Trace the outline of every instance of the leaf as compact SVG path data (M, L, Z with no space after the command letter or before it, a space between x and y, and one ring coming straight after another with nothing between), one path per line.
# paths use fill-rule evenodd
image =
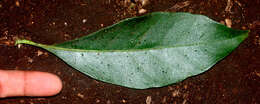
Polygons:
M248 35L249 31L235 30L218 23L204 16L185 13L175 13L157 12L142 16L126 19L118 23L86 36L59 44L53 45L45 45L26 40L17 40L17 44L23 43L32 45L43 48L51 52L63 60L72 67L93 78L106 82L131 88L142 89L154 87L160 87L179 82L189 77L203 73L234 50Z

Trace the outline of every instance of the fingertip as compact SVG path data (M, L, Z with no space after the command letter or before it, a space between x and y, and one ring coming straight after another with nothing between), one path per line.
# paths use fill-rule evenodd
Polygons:
M53 95L55 95L61 92L62 88L62 81L61 80L57 75L53 74L51 74L55 77L54 78L53 84L54 82L56 84L53 89L54 89Z
M62 83L61 79L57 76L53 74L45 72L26 72L25 79L26 79L25 86L25 96L52 96L58 94L62 89Z

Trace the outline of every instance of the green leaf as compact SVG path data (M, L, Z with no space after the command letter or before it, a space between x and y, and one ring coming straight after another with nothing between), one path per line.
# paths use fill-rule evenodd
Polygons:
M205 16L186 13L175 13L157 12L142 16L126 19L118 23L86 36L59 44L53 45L45 45L26 40L17 40L17 44L23 43L32 45L43 48L51 52L63 60L72 67L93 78L106 82L131 88L142 89L154 87L160 87L179 82L189 77L203 73L234 50L248 35L248 31L236 30L229 28L210 19Z

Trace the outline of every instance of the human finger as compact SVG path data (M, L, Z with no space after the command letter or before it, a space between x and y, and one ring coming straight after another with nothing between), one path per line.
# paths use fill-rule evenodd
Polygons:
M56 94L60 92L62 88L62 83L60 79L60 78L53 74L45 72L29 71L8 70L0 70L0 98L18 96L51 96Z

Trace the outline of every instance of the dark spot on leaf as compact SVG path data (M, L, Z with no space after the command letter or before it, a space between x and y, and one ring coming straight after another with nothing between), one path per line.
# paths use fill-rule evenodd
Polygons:
M167 73L167 72L163 70L162 73Z
M140 67L137 67L138 70L140 70Z

